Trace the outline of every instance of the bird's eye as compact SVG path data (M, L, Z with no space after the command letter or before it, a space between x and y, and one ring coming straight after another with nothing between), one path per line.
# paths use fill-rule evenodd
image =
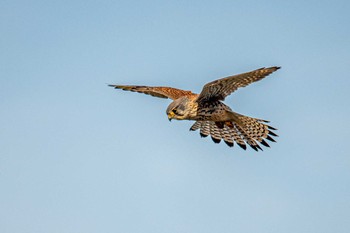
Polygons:
M172 112L175 114L177 114L177 109L173 109Z

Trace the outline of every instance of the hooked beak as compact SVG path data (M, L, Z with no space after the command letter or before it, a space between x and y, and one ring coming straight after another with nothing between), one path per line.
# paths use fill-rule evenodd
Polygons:
M168 116L168 120L171 121L174 117L174 113L172 112L170 112L166 115Z

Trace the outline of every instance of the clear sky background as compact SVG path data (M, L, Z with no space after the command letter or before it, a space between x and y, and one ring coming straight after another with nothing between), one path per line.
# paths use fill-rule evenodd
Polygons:
M348 149L350 102L350 1L148 1L32 1L2 0L0 7L0 233L65 233L126 232L161 233L196 232L200 233L227 232L291 233L330 232L345 233L350 231L350 155ZM170 101L130 92L124 92L107 87L106 83L119 84L166 85L199 92L204 84L218 78L273 65L282 66L280 70L262 81L239 90L225 100L238 113L270 120L272 126L278 128L278 142L258 153L251 149L229 148L224 143L214 144L210 138L200 138L199 132L189 132L192 121L168 121L165 111Z

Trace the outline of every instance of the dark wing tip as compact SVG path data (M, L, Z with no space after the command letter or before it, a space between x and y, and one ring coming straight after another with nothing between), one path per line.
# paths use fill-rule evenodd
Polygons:
M256 147L262 151L264 150L257 144L256 143Z
M246 145L244 144L237 143L242 149L246 150Z
M272 130L279 130L273 127L268 125L267 127Z
M262 68L260 69L273 69L275 71L280 69L282 67L280 66L271 66L273 67L264 68L266 67Z
M282 67L278 66L274 66L270 67L263 67L257 70L264 70L269 72L270 73L266 75L268 75L280 69Z
M224 141L229 147L233 147L234 145L234 143L232 142Z
M250 145L251 148L258 152L258 150L256 146L254 145Z
M273 136L278 137L278 135L271 131L270 130L268 134Z
M262 138L262 141L260 143L266 147L270 147L268 143L264 140Z
M263 151L263 149L257 144L254 145L250 144L248 145L253 149L258 152L259 150Z
M281 66L273 66L269 67L262 67L256 70L258 70L271 69L269 70L273 69L275 71L281 68Z
M273 138L268 135L267 135L266 139L273 142L276 142Z
M127 86L120 85L108 84L108 85L108 86L113 88L116 89L120 89L125 90L129 87Z
M201 133L200 132L200 136L203 137L207 137L208 135Z
M220 143L221 141L221 139L216 139L218 138L211 137L215 144L216 143Z

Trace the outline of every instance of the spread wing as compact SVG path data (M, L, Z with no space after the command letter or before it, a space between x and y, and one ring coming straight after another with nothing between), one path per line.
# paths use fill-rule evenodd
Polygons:
M244 87L252 83L260 80L272 73L281 67L270 67L268 68L261 68L253 71L232 76L227 77L220 79L214 81L206 84L203 88L197 100L197 102L212 100L223 100L229 95L240 87Z
M116 89L120 89L128 91L143 93L149 95L156 97L163 98L169 98L174 100L184 96L194 95L191 91L187 91L169 87L157 87L143 86L123 85L107 85Z

